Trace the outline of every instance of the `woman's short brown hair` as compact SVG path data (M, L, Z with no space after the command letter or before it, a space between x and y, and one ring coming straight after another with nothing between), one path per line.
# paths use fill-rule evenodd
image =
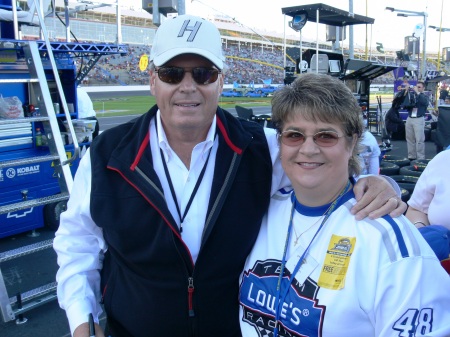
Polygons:
M278 132L281 133L286 122L299 115L310 121L316 122L318 121L341 124L344 131L347 137L348 144L350 145L355 134L359 140L363 134L364 128L361 116L361 109L358 104L356 99L348 87L340 79L325 74L309 73L300 75L292 84L283 87L275 92L272 101L272 119ZM358 143L354 149L351 157L349 161L349 174L353 176L359 175L361 168L358 154L359 148Z

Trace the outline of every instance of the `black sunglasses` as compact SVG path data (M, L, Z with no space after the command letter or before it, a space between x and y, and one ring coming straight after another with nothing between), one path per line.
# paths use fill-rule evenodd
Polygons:
M178 84L182 81L184 77L186 72L190 72L195 82L200 85L205 85L216 82L218 76L221 71L217 69L213 68L202 67L186 68L170 66L162 66L155 70L160 80L166 83L171 84Z
M329 147L333 146L337 144L340 138L345 136L339 136L338 132L330 131L324 131L318 132L311 136L307 136L300 132L288 130L283 132L279 136L283 144L288 146L295 147L302 145L308 137L312 137L314 142L319 146L324 147Z

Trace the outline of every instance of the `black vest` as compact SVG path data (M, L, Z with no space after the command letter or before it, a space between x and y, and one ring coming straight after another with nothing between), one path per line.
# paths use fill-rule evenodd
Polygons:
M158 109L155 105L149 112L135 120L104 132L96 138L91 147L92 174L91 213L96 224L102 228L108 247L101 274L103 299L111 335L115 337L147 337L152 336L189 337L236 337L240 336L238 295L239 279L246 258L256 239L262 218L268 208L272 173L272 166L267 142L262 128L255 123L237 119L219 108L217 114L219 145L209 204L205 205L208 209L207 217L200 250L195 266L187 248L180 238L179 231L167 207L160 182L152 166L152 159L149 144L149 124Z

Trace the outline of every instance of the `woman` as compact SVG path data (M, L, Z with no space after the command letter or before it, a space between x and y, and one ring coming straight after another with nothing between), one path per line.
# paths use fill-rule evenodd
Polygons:
M436 225L441 225L450 230L450 218L449 214L450 204L449 196L450 188L450 182L448 179L448 164L450 160L450 151L446 150L437 154L428 164L418 180L415 187L412 195L408 202L409 206L405 216L418 227L427 226L431 224Z
M418 229L433 249L445 270L450 274L450 219L449 215L450 201L448 197L450 189L450 182L447 178L448 174L448 163L450 160L450 151L446 150L439 153L430 161L419 178L410 199L408 201L408 209L405 215Z
M293 186L293 191L281 190L273 196L255 245L246 262L240 285L240 319L243 336L365 336L450 336L450 292L441 289L450 289L450 280L431 249L414 226L404 216L394 219L388 216L374 220L365 219L358 222L349 210L355 201L351 186L359 172L358 145L363 129L359 114L359 108L350 90L340 81L328 75L311 73L300 76L291 86L286 86L275 93L272 102L272 116L279 134L282 165Z

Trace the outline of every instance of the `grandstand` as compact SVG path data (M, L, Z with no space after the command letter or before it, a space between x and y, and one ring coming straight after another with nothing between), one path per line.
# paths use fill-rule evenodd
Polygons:
M117 9L112 6L99 7L91 10L74 10L80 7L80 2L69 2L69 9L71 41L86 42L117 43L129 45L127 56L103 56L95 66L83 80L85 85L148 85L148 73L140 71L138 66L140 55L149 54L154 35L157 28L153 23L151 14L141 9L127 8L121 8L121 31L117 31ZM276 32L260 31L243 26L222 15L217 15L208 19L214 22L221 32L224 53L227 58L227 67L225 73L225 84L231 84L235 82L246 85L250 83L261 84L266 80L271 79L272 84L282 84L284 77L284 66L295 67L295 60L299 58L299 39L293 32L286 36L286 44L282 35ZM64 0L56 0L54 13L45 19L47 29L52 40L67 41L67 30L64 24ZM370 60L374 62L390 65L399 65L408 66L408 62L398 60L395 51L387 49L383 55L378 52L371 53ZM29 26L22 26L21 34L23 39L39 39L39 31L37 27ZM383 84L393 83L394 78L391 72L376 79L374 83ZM332 51L332 42L324 41L319 41L319 50ZM302 44L303 50L316 47L316 41L310 41L303 39ZM365 59L364 51L356 49L354 53L355 57ZM18 5L22 8L27 8L26 0L20 0ZM77 65L82 66L87 61L77 57ZM345 59L349 49L344 46L342 50ZM430 69L435 70L435 64L429 63ZM286 45L286 61L284 49Z

